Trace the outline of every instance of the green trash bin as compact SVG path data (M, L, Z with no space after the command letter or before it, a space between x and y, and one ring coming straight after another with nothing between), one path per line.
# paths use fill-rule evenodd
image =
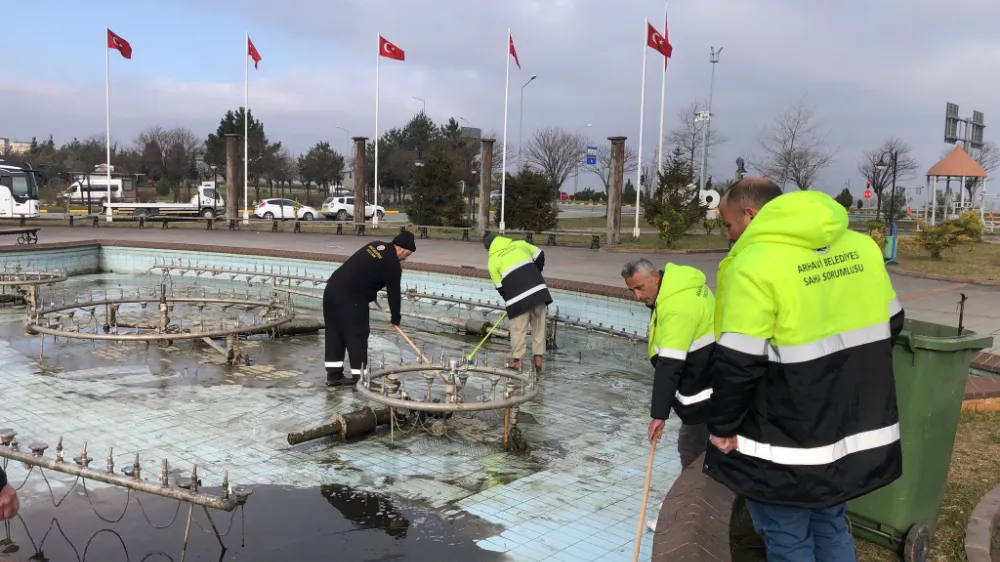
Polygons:
M974 353L993 346L992 336L980 336L966 329L958 336L956 327L907 319L894 347L893 356L903 458L902 476L893 483L847 503L848 515L854 535L902 554L905 562L920 562L927 559L930 540L936 528L940 505L945 489L968 374Z

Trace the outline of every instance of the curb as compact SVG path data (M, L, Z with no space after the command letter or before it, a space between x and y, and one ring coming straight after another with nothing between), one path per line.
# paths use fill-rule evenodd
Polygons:
M680 255L703 254L725 254L730 251L727 249L699 249L683 250L635 248L636 247L609 247L603 246L597 251L611 253L630 253Z
M986 286L1000 286L1000 280L979 279L968 277L919 272L891 267L888 272L916 278L922 278L934 280L945 281L956 283L962 283Z
M966 555L969 562L991 562L991 544L993 530L1000 519L1000 484L988 492L980 499L969 518L969 522L966 529L965 548Z

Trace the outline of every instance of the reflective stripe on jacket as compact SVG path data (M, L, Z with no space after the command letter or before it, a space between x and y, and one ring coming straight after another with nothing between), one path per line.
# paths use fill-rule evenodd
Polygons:
M716 318L717 343L709 426L712 435L737 438L738 450L726 455L709 446L705 471L740 495L765 503L823 509L847 501L891 483L901 475L902 461L892 359L893 340L903 327L903 311L893 289L879 248L870 237L848 230L848 217L844 207L822 192L803 191L784 194L764 205L719 267Z
M493 283L504 300L508 317L513 318L525 313L537 306L551 303L552 299L541 273L540 264L543 263L544 255L540 249L524 241L515 241L507 237L497 236L490 245L488 264L488 269Z
M653 419L668 419L671 406L685 424L706 423L710 396L712 392L710 367L715 347L715 337L713 325L715 298L705 283L706 279L702 272L692 267L667 264L661 274L661 280L649 327L649 357L655 368L650 414Z

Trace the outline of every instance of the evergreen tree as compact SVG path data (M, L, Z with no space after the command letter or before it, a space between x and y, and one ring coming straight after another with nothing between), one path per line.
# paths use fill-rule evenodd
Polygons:
M558 224L558 202L551 197L554 187L545 175L524 168L516 177L508 175L506 183L505 218L506 225L509 229L539 232L554 229ZM500 213L498 208L494 218L498 226L500 221Z
M410 190L411 198L404 210L413 224L431 226L465 226L467 223L465 203L460 192L457 168L453 159L442 146L438 145L429 152L423 166L418 168L414 173Z
M854 199L848 188L844 188L835 198L836 201L845 207L845 209L850 210L850 208L854 202Z
M684 155L680 147L675 147L665 163L663 172L657 174L657 186L651 198L645 198L643 203L645 218L648 224L656 224L657 218L663 215L669 209L681 216L687 228L696 224L704 218L707 211L707 205L702 205L697 185L693 183L693 175L689 161Z

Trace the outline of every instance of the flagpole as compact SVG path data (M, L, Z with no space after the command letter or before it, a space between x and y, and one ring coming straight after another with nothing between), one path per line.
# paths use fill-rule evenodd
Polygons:
M247 29L244 48L245 72L245 85L244 122L244 171L243 178L244 188L243 225L249 225L248 197L248 164L249 160L248 141L248 124L250 119L248 89L249 71L249 49L250 41Z
M640 116L638 146L637 179L635 188L636 192L635 215L635 224L633 232L633 237L637 239L640 235L639 222L639 195L641 191L642 159L643 124L647 58L647 45L646 36L648 32L648 19L644 19L642 51L642 74L640 104Z
M660 113L659 136L658 159L657 167L659 173L662 173L663 167L663 137L665 94L665 83L668 58L664 54L664 65L663 74L661 78L661 96ZM665 1L665 22L664 33L667 34L667 13L668 3Z
M378 228L377 206L378 202L378 191L379 183L378 179L379 147L379 134L378 121L379 107L380 85L380 59L382 58L381 35L377 34L376 78L375 122L374 147L374 194L372 224L374 229ZM362 224L364 221L363 214L365 209L362 209Z
M111 179L110 164L111 160L110 147L110 49L108 45L108 37L109 27L106 26L105 41L106 65L106 167L107 189L107 222L112 222L111 191ZM88 176L94 170L87 170Z
M502 158L502 171L501 216L499 226L499 230L502 235L505 231L505 204L506 182L507 131L508 113L509 89L509 72L511 31L508 27L508 40L505 45L506 61L505 101L504 118L504 124ZM492 173L487 170L482 173Z

